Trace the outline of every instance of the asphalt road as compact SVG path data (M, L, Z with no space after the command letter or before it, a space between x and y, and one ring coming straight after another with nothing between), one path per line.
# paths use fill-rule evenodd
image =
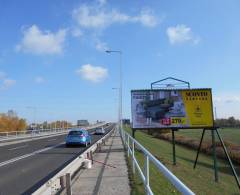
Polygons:
M0 184L0 195L7 195L30 194L40 187L44 183L84 151L86 150L86 147L72 147L66 148L64 142L66 135L57 136L14 144L9 145L0 147L0 177L1 175ZM94 143L102 137L102 135L92 135L92 144ZM106 129L106 133L110 131L113 127L112 125Z

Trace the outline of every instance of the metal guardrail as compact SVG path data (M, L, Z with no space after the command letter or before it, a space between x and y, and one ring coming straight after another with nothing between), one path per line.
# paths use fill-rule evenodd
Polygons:
M115 126L111 131L109 131L106 135L96 142L79 156L74 159L73 161L60 171L54 176L45 183L31 195L52 195L57 193L65 188L66 188L67 193L65 194L71 194L71 178L79 169L83 164L83 163L92 159L92 154L99 148L101 144L105 143L106 139L108 139L113 132L116 128Z
M178 191L185 195L194 195L195 193L193 192L183 183L170 171L158 160L146 149L137 141L125 131L121 128L120 132L125 148L126 148L128 157L131 155L133 173L135 174L136 167L139 173L144 184L145 190L147 195L152 195L154 194L151 189L149 182L149 165L150 161L154 164L163 175L175 186ZM145 160L144 161L144 170L142 170L135 156L135 152L136 148L142 152L144 156Z
M28 131L16 131L4 132L0 132L0 142L3 141L13 140L27 138L38 137L46 135L51 135L63 133L67 133L70 129L75 128L73 127L69 128L62 128L44 129ZM85 127L80 127L82 128L89 129L96 128L96 127L105 125L107 123L98 123L100 124L95 124Z

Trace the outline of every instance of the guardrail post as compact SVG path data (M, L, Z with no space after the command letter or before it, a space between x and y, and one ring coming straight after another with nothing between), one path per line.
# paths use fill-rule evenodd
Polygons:
M125 148L125 136L123 131L121 129L120 136L121 136L124 148Z
M148 155L145 154L144 169L145 183L145 190L147 195L149 194L148 190L149 182L149 159Z
M128 135L125 131L124 136L124 142L126 148L128 144Z
M87 153L87 159L91 160L90 157L90 153L88 151Z
M72 174L68 173L66 175L66 194L68 195L72 195L71 184L71 175Z
M135 174L135 160L134 162L135 157L135 153L134 146L135 148L134 143L134 142L132 139L132 164L133 174Z
M90 157L93 165L93 153L94 152L90 151Z
M100 152L101 151L101 147L100 143L97 143L97 151Z
M128 137L126 133L124 133L124 142L126 148L127 146L127 137Z
M65 175L64 175L60 177L60 185L62 189L66 187L66 184Z

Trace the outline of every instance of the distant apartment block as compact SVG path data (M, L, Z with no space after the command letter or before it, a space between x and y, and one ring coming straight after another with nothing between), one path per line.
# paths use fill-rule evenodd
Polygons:
M88 126L89 124L88 120L77 120L77 126Z

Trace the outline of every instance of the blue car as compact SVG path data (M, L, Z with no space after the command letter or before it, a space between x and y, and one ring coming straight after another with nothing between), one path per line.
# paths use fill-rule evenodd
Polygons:
M65 143L66 147L67 147L71 145L81 145L88 146L86 145L91 144L91 136L88 131L87 131L83 129L74 129L72 130L71 130L68 134L66 138L66 145Z

